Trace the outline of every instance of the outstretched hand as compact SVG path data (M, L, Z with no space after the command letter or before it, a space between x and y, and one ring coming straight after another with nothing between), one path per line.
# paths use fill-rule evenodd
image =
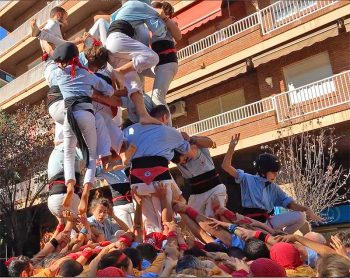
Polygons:
M239 141L240 135L240 133L238 133L231 137L231 141L229 147L231 148L235 148L237 145Z

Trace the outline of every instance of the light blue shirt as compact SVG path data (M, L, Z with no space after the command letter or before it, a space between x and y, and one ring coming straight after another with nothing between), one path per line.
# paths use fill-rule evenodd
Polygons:
M114 95L114 88L105 81L94 74L89 73L87 70L80 68L76 67L76 73L73 79L70 74L71 66L69 66L63 69L61 68L56 69L50 76L50 78L56 79L57 85L59 86L64 99L71 97L84 96L92 97L93 92L93 88L105 95L110 96Z
M189 159L187 163L184 165L177 164L177 166L181 173L184 178L187 179L192 178L212 170L215 169L215 166L209 151L208 148L198 148L198 152L196 157L192 159Z
M165 158L170 161L174 155L174 149L176 149L182 153L187 153L190 147L189 143L182 137L181 133L174 128L168 126L162 125L143 125L136 123L127 128L124 132L125 137L129 144L134 144L137 149L133 157L134 158L149 156L160 156Z
M101 223L94 218L94 216L92 216L88 218L90 225L95 227L100 231L104 233L105 239L105 240L109 241L113 239L115 235L118 230L121 230L119 226L115 223L113 223L110 219L106 218L103 223Z
M127 183L130 181L123 170L119 170L110 172L105 172L103 171L101 166L100 166L96 168L96 177L101 179L105 179L108 183L109 184Z
M49 158L48 165L48 178L49 180L59 173L64 172L64 144L62 143L54 148ZM82 160L82 155L80 150L76 148L75 161L75 171L76 173L80 173L81 169L80 164L80 160Z
M306 247L306 249L308 257L306 263L308 265L313 268L317 267L316 266L316 263L319 257L317 253L317 252L310 248Z
M285 208L294 200L286 194L277 184L273 183L266 186L265 183L267 180L257 175L253 175L246 173L243 170L237 169L238 177L235 179L236 183L239 183L241 187L241 198L242 206L246 208L257 208L265 210L269 212L273 210L274 206L279 206Z
M140 1L133 0L129 0L119 9L111 15L110 23L111 23L117 20L123 20L129 22L132 26L134 28L141 24L146 24L149 30L151 31L152 35L161 38L165 37L167 33L167 29L165 24L159 16L158 12L149 5Z

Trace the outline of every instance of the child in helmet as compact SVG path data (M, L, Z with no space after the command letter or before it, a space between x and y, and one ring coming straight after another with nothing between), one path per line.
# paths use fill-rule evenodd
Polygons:
M259 221L264 222L276 230L282 229L288 233L293 233L303 226L307 218L312 221L322 221L322 218L318 216L309 208L298 204L289 196L275 183L280 167L280 163L277 157L271 154L265 153L258 156L256 163L257 174L253 175L246 173L242 170L234 168L231 164L234 151L239 139L240 134L236 134L232 139L230 143L229 148L223 160L222 167L226 172L235 178L236 183L240 184L241 188L241 202L243 209L243 214ZM287 208L292 211L283 214L275 215L273 210L275 206Z

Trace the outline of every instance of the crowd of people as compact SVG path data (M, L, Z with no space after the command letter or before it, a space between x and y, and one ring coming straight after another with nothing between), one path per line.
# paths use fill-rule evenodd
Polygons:
M45 65L44 75L50 88L47 99L49 113L55 123L54 147L48 162L49 189L48 208L57 221L57 228L38 254L31 258L20 256L8 259L5 271L9 276L62 277L88 276L95 277L167 277L171 276L276 277L295 276L350 277L350 239L348 234L333 236L329 244L321 234L310 232L303 236L296 233L307 221L323 221L310 208L300 205L275 183L281 166L276 155L261 153L255 161L256 174L252 175L234 167L231 162L239 139L239 134L233 136L222 164L223 170L233 177L241 189L242 214L226 209L227 193L208 150L216 145L210 138L181 133L172 127L171 115L165 96L177 71L176 42L181 39L181 32L172 17L174 10L170 3L144 0L128 0L112 15L97 15L91 30L73 41L65 40L60 29L67 25L68 13L61 7L52 8L49 22L41 29L32 20L32 35L40 39ZM190 196L187 201L169 171L170 162L175 163L190 188ZM97 179L108 184L113 199L104 198L101 193L89 203L89 195ZM151 97L144 93L144 80L145 76L155 78ZM288 212L274 216L274 207L285 207ZM120 117L122 107L128 110L128 118L123 123Z

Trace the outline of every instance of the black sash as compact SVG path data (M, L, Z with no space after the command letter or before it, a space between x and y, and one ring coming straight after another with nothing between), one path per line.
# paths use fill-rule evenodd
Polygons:
M170 49L176 50L174 41L165 40L161 40L152 43L152 50L156 52L159 56L159 63L156 65L160 65L173 62L178 63L177 53L176 51L168 53L162 53Z
M151 169L155 167L164 167L168 168L169 161L165 158L160 156L146 156L148 157L144 157L136 158L131 161L132 167L131 166L130 183L133 184L140 183L144 183L144 181L132 174L132 170L135 169ZM166 171L156 176L153 180L154 181L168 180L172 179L171 175L169 170Z
M58 101L63 100L63 97L61 92L59 86L53 85L55 86L50 87L47 96L47 104L49 108L53 103L54 103Z
M86 163L86 167L88 167L89 161L89 151L85 140L83 136L76 120L74 116L73 111L74 106L80 103L92 103L92 101L90 97L86 96L81 96L83 97L70 97L66 99L65 100L65 106L67 109L67 116L68 122L77 138L78 145L82 152L83 158L84 159ZM90 111L93 115L94 111L90 109L86 109L86 111Z
M191 195L201 194L206 192L210 190L220 184L222 184L222 182L218 174L214 168L213 170L206 172L202 174L189 179L187 179L188 184L189 182Z
M124 34L132 38L135 34L134 28L132 26L129 22L122 20L117 20L113 22L112 22L108 30L107 35L107 36L114 32L119 32Z

